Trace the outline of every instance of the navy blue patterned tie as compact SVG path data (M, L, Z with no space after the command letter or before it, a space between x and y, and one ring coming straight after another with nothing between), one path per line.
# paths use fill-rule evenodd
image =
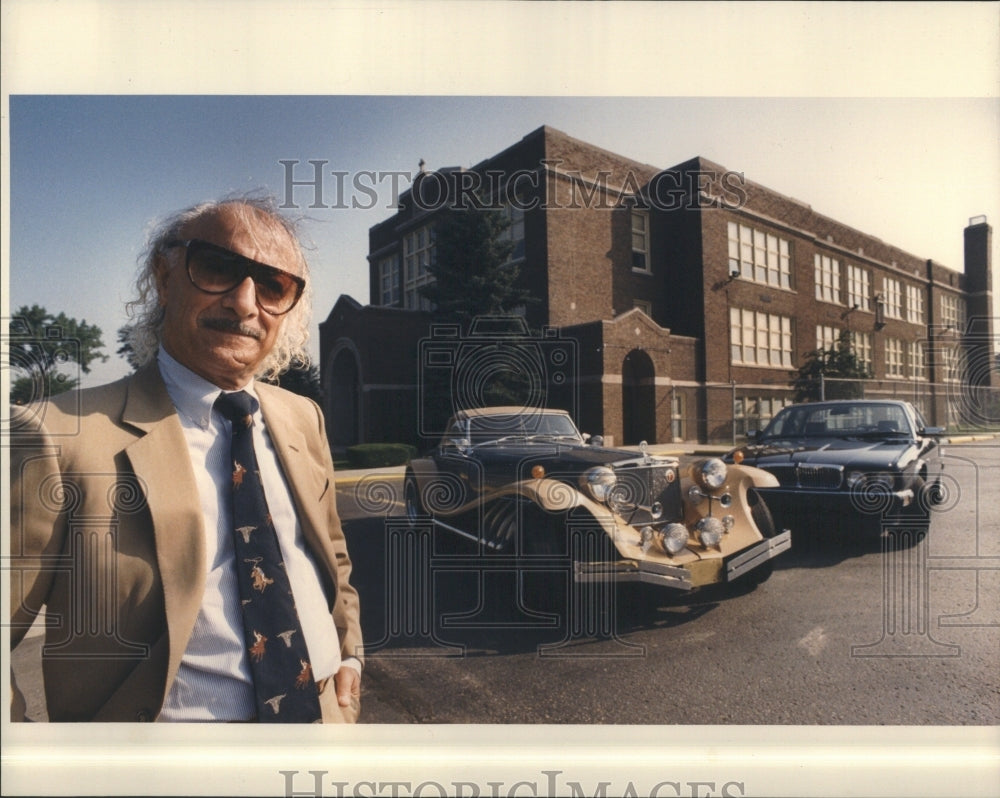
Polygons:
M231 449L234 546L247 649L256 692L257 716L260 722L317 722L321 717L317 687L312 672L308 652L276 534L268 509L254 450L252 430L255 400L244 391L219 395L214 407L232 422L232 445Z

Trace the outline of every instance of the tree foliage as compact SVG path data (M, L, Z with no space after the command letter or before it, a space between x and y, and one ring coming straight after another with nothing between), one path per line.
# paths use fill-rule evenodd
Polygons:
M849 330L845 330L840 333L837 343L827 349L817 349L805 354L805 360L792 384L796 392L795 402L816 401L822 399L840 399L859 398L863 395L864 387L860 381L873 377L870 369L860 361L853 349L853 336Z
M309 364L303 366L293 367L274 378L270 378L264 381L271 384L279 386L294 393L307 397L322 405L323 394L319 369L316 365Z
M100 328L83 320L79 321L61 312L55 316L39 305L20 307L9 321L9 363L14 374L11 385L10 400L12 404L21 404L55 395L78 387L81 373L89 373L92 364L97 361L105 362L109 357L101 351L104 345Z
M137 370L140 364L129 339L130 325L126 325L119 328L117 332L117 341L119 346L115 354L125 359L133 371Z
M512 315L517 309L535 301L528 290L517 285L521 267L509 260L515 244L502 236L509 227L509 222L502 211L471 206L446 209L442 212L434 227L435 257L427 269L435 281L420 288L420 294L435 304L439 318L459 321L465 329L476 317Z
M457 322L462 330L460 365L451 371L441 370L424 376L420 388L431 428L442 428L453 405L521 405L531 400L531 375L524 372L518 349L525 345L524 337L531 335L520 317L527 306L537 301L526 288L519 285L520 265L510 259L515 245L503 235L510 225L504 212L489 207L470 205L441 211L434 228L435 257L427 269L435 281L420 288L420 294L435 304L435 321ZM480 336L482 326L503 327L507 321L515 332Z

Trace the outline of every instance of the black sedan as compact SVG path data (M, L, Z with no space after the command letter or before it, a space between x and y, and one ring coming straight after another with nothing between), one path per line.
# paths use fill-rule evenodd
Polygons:
M751 465L766 470L777 478L778 486L761 490L778 519L811 519L814 523L831 518L841 526L884 529L927 527L930 509L942 499L940 428L928 426L919 411L909 402L893 400L840 400L792 405L781 410L762 431L748 434L748 443L723 457L727 462Z
M759 583L769 576L773 558L790 547L790 532L777 530L757 489L778 484L764 471L739 465L728 466L717 458L703 460L682 474L677 457L651 455L643 445L638 451L603 448L600 439L583 437L566 411L489 406L457 412L437 448L407 466L404 485L406 513L412 524L425 526L476 547L483 556L510 560L524 580L544 585L559 585L550 572L561 571L573 583L645 582L683 591L714 583Z

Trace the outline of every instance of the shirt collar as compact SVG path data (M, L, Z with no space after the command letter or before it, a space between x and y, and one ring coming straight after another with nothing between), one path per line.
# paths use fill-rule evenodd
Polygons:
M169 396L178 412L201 429L208 429L211 423L211 415L214 402L223 391L217 386L192 371L177 361L161 346L157 357L159 369ZM255 399L255 412L259 407L253 379L243 389Z

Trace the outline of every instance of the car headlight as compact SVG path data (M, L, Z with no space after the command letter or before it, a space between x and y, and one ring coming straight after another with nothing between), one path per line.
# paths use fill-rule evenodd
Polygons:
M617 478L613 470L605 466L598 466L587 470L581 477L582 487L597 501L605 503L609 500L611 493L617 482Z
M868 473L860 471L852 471L847 474L846 483L849 488L861 488L869 490L881 490L892 491L894 484L894 480L892 475L887 473Z
M726 530L724 523L720 519L710 516L701 519L696 526L699 541L704 547L718 546Z
M696 464L692 467L692 476L696 483L704 489L711 490L715 490L723 486L726 480L727 474L727 465L720 459L716 458L712 458Z
M684 549L687 545L689 538L689 533L687 527L679 523L671 523L666 526L663 531L661 540L661 544L665 552L670 555L675 555Z

